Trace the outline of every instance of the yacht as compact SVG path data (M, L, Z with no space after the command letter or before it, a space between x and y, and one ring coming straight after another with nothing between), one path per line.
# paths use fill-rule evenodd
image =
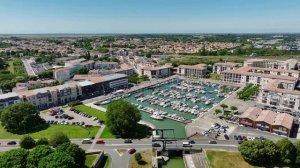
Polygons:
M163 120L163 117L156 112L154 112L150 117L157 120Z

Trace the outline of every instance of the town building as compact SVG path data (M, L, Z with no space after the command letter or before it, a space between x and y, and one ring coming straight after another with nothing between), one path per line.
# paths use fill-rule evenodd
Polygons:
M282 80L273 80L266 85L262 87L257 100L258 106L263 107L261 108L271 109L274 111L279 111L283 112L288 113L296 117L300 117L300 92L299 90L295 90L296 86L296 83L290 81Z
M251 59L244 61L244 66L253 67L269 68L276 69L284 69L291 70L298 69L298 60L294 59L289 59L284 61L268 59Z
M241 67L241 68L233 70L226 70L221 73L222 75L222 80L225 82L229 82L245 84L251 83L253 84L264 85L270 82L271 80L276 79L284 80L296 83L299 77L300 72L295 70L281 69L264 68L256 67Z
M9 92L11 93L0 94L0 109L3 108L8 107L10 105L21 102L21 101L18 94L14 92Z
M180 65L177 69L177 74L182 76L198 78L202 78L206 75L207 71L207 65L205 64L198 64L196 65Z
M119 68L119 63L115 62L107 62L97 61L99 62L95 62L94 67L94 69L107 69L107 70Z
M219 63L215 63L213 66L213 72L219 74L224 71L227 70L232 70L240 68L240 64L231 62L221 62Z
M291 134L294 122L294 117L286 113L278 113L268 110L263 110L257 107L250 107L240 116L239 120L239 124L246 126L251 127L262 130L262 131L266 131L280 135L288 136L288 138Z
M145 75L149 77L150 79L155 78L162 78L171 76L172 72L172 70L173 66L170 64L166 64L162 66L156 65L146 65L141 64L137 65L137 71L139 75Z
M43 109L51 107L68 103L68 102L80 99L82 94L81 87L75 82L69 82L62 85L55 86L42 88L31 90L20 92L18 93L20 97L21 101L28 101L33 103L39 109Z
M120 89L124 89L128 88L128 80L127 75L123 74L111 74L102 76L101 74L90 74L88 75L75 75L73 79L74 81L78 81L79 84L82 90L82 98L84 99L102 95L110 93L116 91Z

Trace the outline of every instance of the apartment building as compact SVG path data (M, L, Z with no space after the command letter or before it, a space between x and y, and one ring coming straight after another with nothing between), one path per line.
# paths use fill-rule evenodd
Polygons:
M120 89L124 89L128 88L128 80L127 75L123 74L111 74L102 76L101 74L91 74L87 75L75 75L73 79L74 81L78 81L79 84L82 90L82 97L83 99L98 96L109 93Z
M226 70L234 70L240 68L240 64L231 62L221 62L219 63L215 63L213 66L213 72L218 74L222 74L220 73Z
M294 82L283 80L273 80L263 87L262 87L260 92L258 96L257 104L261 107L266 109L270 109L274 111L278 111L288 113L296 117L300 117L300 92L299 90L295 90L296 83Z
M292 128L293 128L294 120L293 116L290 115L285 113L278 113L268 110L263 110L257 107L250 107L240 116L239 120L239 124L249 127L251 127L262 130L262 131L266 131L280 135L288 136L288 138L291 134Z
M268 59L251 59L244 61L244 66L253 67L269 68L276 69L284 69L291 70L298 69L298 60L294 59L289 59L284 61Z
M180 65L177 69L177 74L183 76L197 78L202 78L206 75L207 71L207 65L205 64L198 64L196 65Z
M107 70L119 68L119 64L116 62L107 62L97 61L99 62L95 62L94 67L94 69L107 69Z
M81 87L75 82L70 82L68 83L63 84L65 85L61 85L50 87L48 87L31 90L26 91L18 93L20 97L21 101L27 101L31 102L35 105L36 105L38 109L43 109L51 107L68 103L68 102L76 100L81 98L82 94Z
M170 64L166 64L162 66L156 65L146 65L141 64L137 65L137 71L139 75L145 75L149 77L150 79L155 78L162 78L171 76L172 72L172 70L173 66Z
M247 84L249 83L263 85L267 84L274 79L286 80L287 81L294 82L294 83L298 80L299 76L299 71L294 70L282 69L261 68L259 67L241 67L241 68L233 70L226 70L221 73L222 75L222 80L225 82L231 82L236 83Z
M10 105L21 102L21 101L18 94L14 92L9 93L1 94L0 95L0 109L3 108L8 107Z
M65 81L70 79L71 77L71 73L69 72L71 72L70 68L66 67L68 68L63 68L54 70L53 73L53 78L60 81Z

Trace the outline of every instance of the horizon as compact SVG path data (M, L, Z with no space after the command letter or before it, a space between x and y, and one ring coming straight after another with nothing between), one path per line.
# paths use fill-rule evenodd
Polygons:
M29 0L25 1L19 0L2 0L0 8L0 16L3 23L0 28L0 34L265 34L300 33L300 22L299 18L295 17L300 15L298 8L300 2L296 0L284 1L278 0L266 1L254 0L250 1L238 0L233 0L229 1L225 0L214 1L202 0L167 0L161 1L157 0L149 1L129 0L125 2L120 0L102 1L92 0L88 1L80 0L67 1L51 0Z

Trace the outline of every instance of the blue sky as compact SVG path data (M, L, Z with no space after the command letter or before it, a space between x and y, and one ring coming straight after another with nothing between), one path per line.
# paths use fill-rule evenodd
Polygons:
M300 32L300 0L104 0L4 0L0 0L0 34L19 33L122 33L259 33L282 32Z

